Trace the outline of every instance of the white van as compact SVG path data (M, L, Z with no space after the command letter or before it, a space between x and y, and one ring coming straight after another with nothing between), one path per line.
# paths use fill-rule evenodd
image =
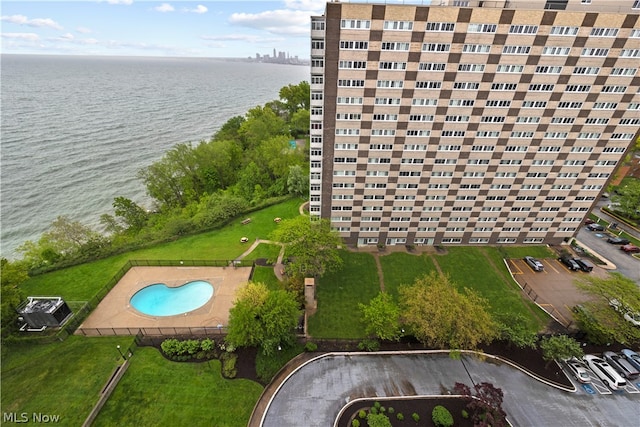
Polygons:
M617 390L627 386L625 379L608 364L605 360L593 355L585 355L583 358L589 367L596 375L600 379L610 388L613 390Z

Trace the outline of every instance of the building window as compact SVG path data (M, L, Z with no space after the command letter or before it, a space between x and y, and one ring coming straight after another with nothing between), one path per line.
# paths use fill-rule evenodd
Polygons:
M558 108L561 109L581 109L583 105L583 103L582 102L572 101L564 101L558 103Z
M368 50L368 41L340 41L340 49L347 50Z
M485 68L485 64L459 64L458 67L458 71L469 72L483 72Z
M618 31L620 31L616 28L601 28L595 27L591 29L590 36L599 37L615 37L618 35Z
M403 88L404 82L403 80L378 80L376 86L376 87L381 88Z
M410 43L406 42L382 42L381 48L382 50L399 51L409 51L410 45Z
M617 67L612 69L610 74L613 75L622 76L620 75L627 76L633 76L637 73L637 68L619 68Z
M600 72L600 67L575 67L572 74L589 75L596 75Z
M498 65L496 72L501 73L520 73L523 71L524 67L523 65Z
M534 25L511 25L509 31L510 34L536 34L538 30L538 26Z
M420 62L419 65L418 69L421 71L445 71L446 67L446 63L428 63Z
M341 79L339 80L338 81L338 87L364 87L365 85L365 80L345 80Z
M426 25L425 31L451 32L453 32L455 28L455 23L439 22L427 22Z
M524 55L529 54L531 48L532 47L528 46L504 45L502 54L519 54Z
M339 68L342 69L366 69L367 67L367 62L365 61L350 61L342 60L344 61L339 61Z
M515 91L517 88L517 83L492 83L491 88L491 90L508 91Z
M582 51L581 56L600 57L604 57L608 55L609 51L609 49L603 48L584 48ZM621 56L625 56L622 53L621 54ZM623 51L624 53L624 48Z
M341 29L370 29L370 20L352 20L342 19L341 22Z
M467 90L475 90L479 89L480 83L478 82L454 82L454 89Z
M472 33L495 33L497 28L497 24L481 24L472 23L468 24L467 32Z
M437 106L438 101L439 100L435 99L414 98L412 101L412 105L415 106Z
M559 74L562 70L563 66L537 66L535 70L536 73L547 74Z
M416 89L440 89L442 85L442 81L416 81L415 86Z
M375 98L374 104L379 105L400 105L402 99L398 98Z
M422 51L425 52L449 52L450 50L451 45L447 43L426 43L422 45Z
M551 29L550 34L553 35L570 36L574 36L578 34L579 27L565 26L553 26Z
M390 30L411 31L413 28L413 21L384 21L384 26L382 27L386 30Z
M570 51L570 47L562 47L548 46L543 48L542 55L560 55L564 56L568 55Z
M523 101L522 106L524 108L546 108L548 102L544 101Z
M490 53L491 47L491 45L485 44L464 44L463 46L463 50L461 50L465 53Z

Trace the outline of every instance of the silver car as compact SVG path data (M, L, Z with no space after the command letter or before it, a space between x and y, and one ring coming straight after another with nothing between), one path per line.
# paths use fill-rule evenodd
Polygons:
M537 259L530 256L526 256L524 259L526 262L533 270L538 271L543 271L544 269L544 265L538 260Z
M576 379L578 381L582 383L591 383L591 378L588 372L586 365L577 359L578 358L573 357L564 361L567 367L571 373Z
M640 354L639 354L634 351L630 349L623 349L621 352L627 360L628 361L638 370L640 370Z

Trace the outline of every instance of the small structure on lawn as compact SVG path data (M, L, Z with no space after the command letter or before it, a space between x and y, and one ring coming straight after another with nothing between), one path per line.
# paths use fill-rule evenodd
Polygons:
M30 296L27 300L17 308L19 319L25 323L20 329L23 331L42 331L49 327L59 327L72 317L72 312L68 305L61 297L38 297Z

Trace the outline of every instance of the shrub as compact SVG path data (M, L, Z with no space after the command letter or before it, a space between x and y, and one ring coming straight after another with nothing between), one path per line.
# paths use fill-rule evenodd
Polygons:
M182 342L183 348L184 348L183 353L187 353L189 355L195 355L200 349L200 342L197 340L187 340Z
M385 413L386 412L386 408L384 406L380 406L379 408L379 412L381 413Z
M438 405L433 408L432 414L432 419L436 427L449 427L453 426L454 420L453 422L453 417L449 410L443 406Z
M388 407L387 411L388 411L389 414L394 414L395 410L393 407Z
M212 351L215 347L215 341L209 338L206 338L201 341L201 349L206 352Z
M468 411L463 409L461 412L461 414L464 419L468 419L469 418L469 414Z
M377 409L374 405L374 407L371 407L369 412L371 413L369 414L374 414L374 415L378 414L378 407Z
M352 419L351 426L354 427L360 427L360 421L358 419L354 419L353 421Z
M317 350L318 346L316 343L312 342L307 342L305 345L305 351L309 352L313 352Z
M161 348L167 357L172 358L178 354L179 342L177 339L165 339L161 344Z
M234 353L225 352L221 355L222 369L222 373L223 377L230 379L235 378L237 374L237 370L236 363L238 356Z
M365 410L360 410L358 413L358 417L362 419L366 418L367 415Z
M379 409L381 406L380 402L376 401L373 406L377 409Z
M396 418L400 421L403 421L404 420L404 416L403 413L399 412L396 414Z
M413 420L417 423L418 421L419 423L420 417L417 413L413 413L412 416Z
M374 351L378 351L380 346L380 344L377 340L373 339L365 339L358 344L358 349L362 351L372 352Z

